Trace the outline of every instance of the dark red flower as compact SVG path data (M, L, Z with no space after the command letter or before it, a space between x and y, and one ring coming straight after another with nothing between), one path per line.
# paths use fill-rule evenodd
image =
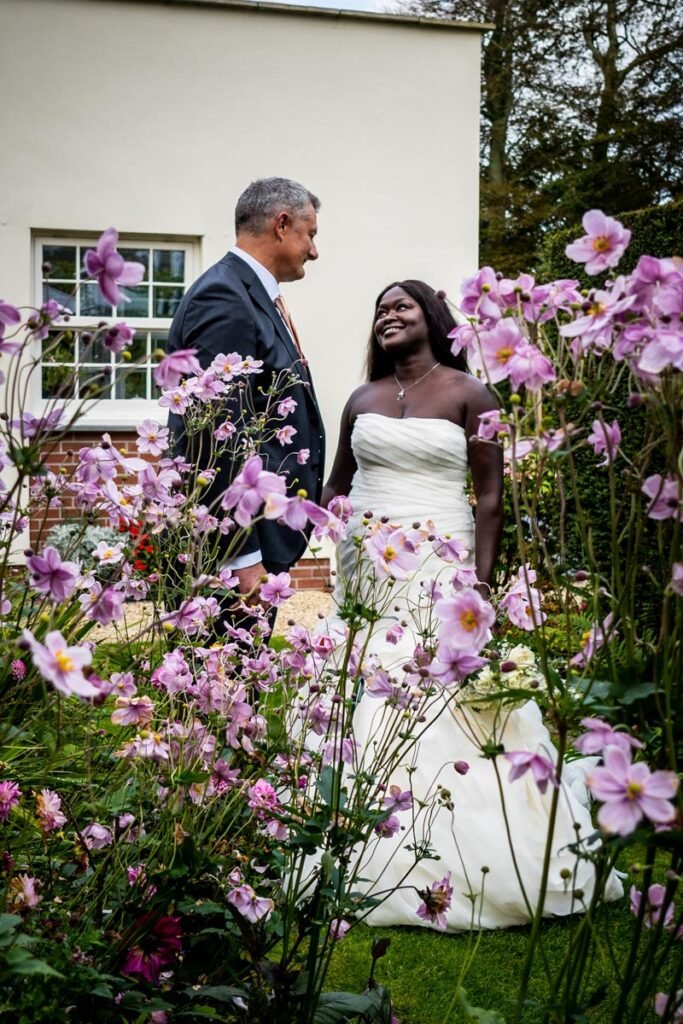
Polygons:
M182 948L180 921L180 917L163 916L157 917L152 914L147 914L138 919L135 931L138 942L127 951L120 973L159 985L160 972L173 965Z

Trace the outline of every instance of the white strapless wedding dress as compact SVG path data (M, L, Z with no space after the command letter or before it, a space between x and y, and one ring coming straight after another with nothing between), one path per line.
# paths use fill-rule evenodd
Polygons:
M432 702L418 738L389 782L412 789L415 801L432 800L439 784L442 796L428 826L419 814L413 827L410 810L397 815L407 827L392 837L373 840L360 869L361 888L372 894L392 893L365 920L374 925L425 925L415 914L421 901L418 893L450 872L453 897L447 916L448 930L506 927L526 923L538 900L553 787L542 795L529 772L517 781L508 782L509 763L502 756L496 759L504 797L507 830L494 763L482 756L479 744L485 742L494 725L494 713L456 706L451 689ZM338 567L341 577L354 572L359 551L351 538L362 532L361 521L366 510L408 528L431 520L440 534L457 537L473 552L473 516L466 492L467 454L465 430L448 420L415 418L395 419L376 414L360 414L355 421L352 443L357 465L349 497L354 509L347 538L338 548ZM544 907L545 915L564 915L581 910L593 892L594 867L568 849L579 837L596 841L580 762L570 762L563 773ZM421 579L451 579L455 566L430 553L409 581L401 583L384 619L378 625L368 650L379 656L383 666L400 681L403 665L412 657L417 637L409 627L397 645L385 642L386 628L415 615L421 597L426 604ZM508 713L495 738L509 751L527 750L555 758L556 753L536 703L530 701ZM354 714L354 728L359 747L359 770L371 770L382 732L396 711L364 693ZM404 847L425 840L438 858L419 860ZM613 875L608 882L606 897L613 900L622 894L621 882ZM470 766L466 774L459 774L453 766L458 761Z

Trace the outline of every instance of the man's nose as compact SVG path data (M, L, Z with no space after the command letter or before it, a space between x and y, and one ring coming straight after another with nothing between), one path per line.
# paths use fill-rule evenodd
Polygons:
M319 257L319 253L315 244L311 243L308 256L309 260L315 260Z

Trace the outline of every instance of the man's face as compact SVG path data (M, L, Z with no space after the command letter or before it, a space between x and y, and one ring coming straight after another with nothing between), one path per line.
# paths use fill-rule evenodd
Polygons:
M288 282L302 279L305 274L305 262L318 259L318 252L315 243L315 237L317 233L317 216L314 207L310 205L304 211L293 214L282 214L279 231L280 242L277 249L277 271L275 275L279 282Z

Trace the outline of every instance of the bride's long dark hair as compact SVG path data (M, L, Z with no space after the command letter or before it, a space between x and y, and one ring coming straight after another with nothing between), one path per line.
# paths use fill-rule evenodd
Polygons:
M451 342L447 336L457 325L443 294L437 292L423 281L410 279L391 283L380 292L375 303L375 313L368 343L366 362L366 380L375 381L394 373L394 360L380 346L375 336L374 326L377 309L384 295L392 288L399 287L414 299L422 310L427 324L429 343L435 359L442 364L468 373L467 361L464 349L455 356L451 351Z

